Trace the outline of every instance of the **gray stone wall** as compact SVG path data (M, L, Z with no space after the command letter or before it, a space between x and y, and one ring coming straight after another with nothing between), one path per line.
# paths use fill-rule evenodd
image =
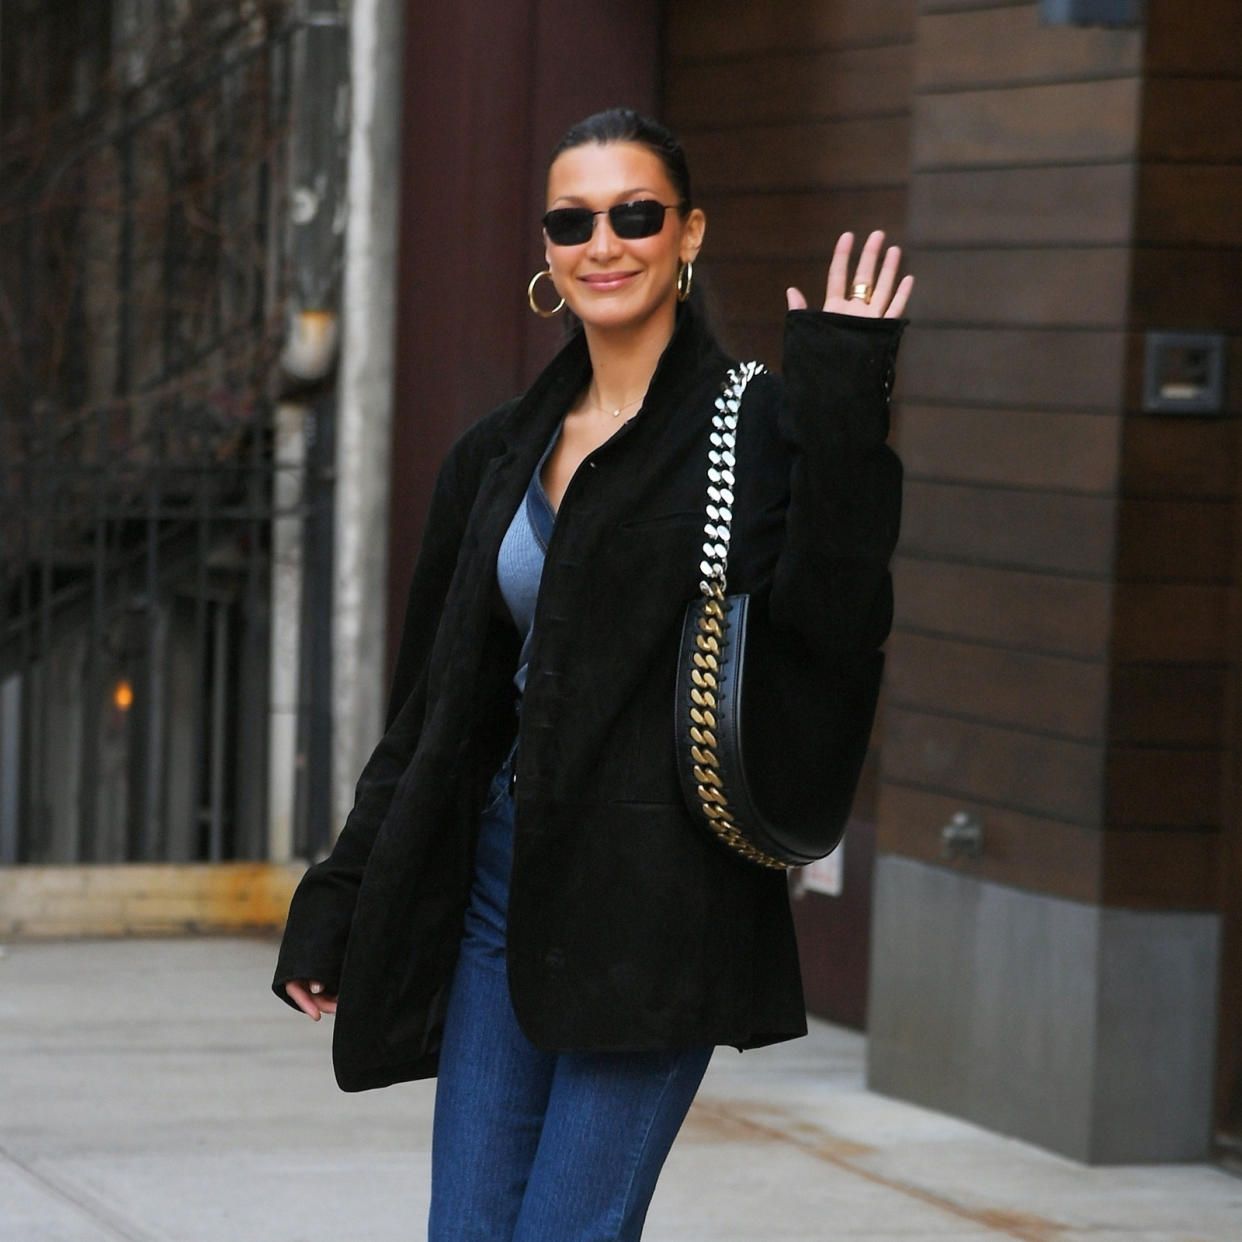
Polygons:
M1160 1162L1205 1159L1209 1154L1220 922L1213 914L1107 909L1009 888L887 854L877 861L870 988L868 1082L872 1089L947 1112L1090 1163Z

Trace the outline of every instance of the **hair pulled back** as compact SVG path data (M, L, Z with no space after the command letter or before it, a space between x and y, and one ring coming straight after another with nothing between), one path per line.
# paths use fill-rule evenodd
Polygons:
M570 128L555 147L549 161L549 167L565 151L590 144L631 143L644 147L659 158L679 199L679 213L684 219L693 205L689 169L682 145L674 133L659 122L630 108L614 107L587 117Z

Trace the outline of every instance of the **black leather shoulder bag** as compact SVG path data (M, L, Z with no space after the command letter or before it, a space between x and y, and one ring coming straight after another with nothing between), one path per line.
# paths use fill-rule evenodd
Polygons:
M852 729L834 757L800 754L797 721L790 721L789 737L765 739L763 747L748 747L743 722L744 678L749 628L753 628L748 594L726 594L726 574L731 534L737 425L746 386L765 367L752 361L730 371L717 401L710 441L705 532L699 598L688 605L681 634L676 695L677 762L684 795L692 815L703 820L717 838L742 857L766 868L802 866L828 854L841 839L867 746L882 660L877 654L864 679L863 729ZM756 765L775 770L747 772L747 752L757 757ZM761 678L778 666L766 656Z

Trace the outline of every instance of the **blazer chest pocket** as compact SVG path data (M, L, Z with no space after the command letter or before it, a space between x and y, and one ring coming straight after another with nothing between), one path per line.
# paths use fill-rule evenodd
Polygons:
M696 594L702 553L704 515L696 510L624 521L606 530L600 548L600 578L621 589L625 600L635 607L641 607L642 597L664 597L671 592L682 605Z

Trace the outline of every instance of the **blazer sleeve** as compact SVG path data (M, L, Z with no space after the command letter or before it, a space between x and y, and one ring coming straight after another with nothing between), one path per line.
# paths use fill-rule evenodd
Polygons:
M456 564L478 474L478 436L469 433L453 447L437 477L422 542L411 580L399 654L390 696L386 730L357 781L354 805L329 856L306 871L293 896L272 985L277 996L290 1003L283 987L291 979L312 978L321 981L329 994L336 994L360 884L377 832L386 815L397 784L417 746L425 713L428 658Z
M896 355L905 320L866 318L814 311L791 311L787 316L783 362L784 390L778 417L780 435L792 454L784 537L773 575L769 610L775 627L800 632L811 646L825 653L865 652L880 647L892 626L893 604L889 563L896 544L900 521L902 470L898 457L886 444Z

